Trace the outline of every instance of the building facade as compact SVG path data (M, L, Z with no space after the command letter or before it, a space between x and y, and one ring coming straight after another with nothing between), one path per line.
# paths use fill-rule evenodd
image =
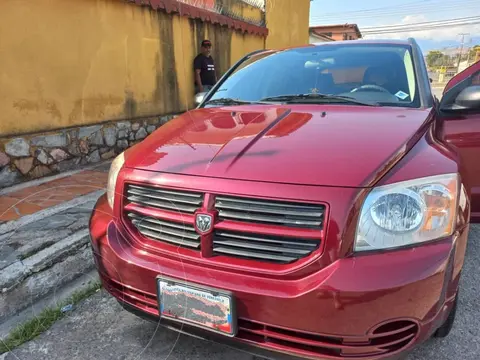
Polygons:
M356 40L362 38L362 35L357 25L358 24L341 24L337 25L314 26L309 28L309 39L310 43L321 42L335 41L352 40Z

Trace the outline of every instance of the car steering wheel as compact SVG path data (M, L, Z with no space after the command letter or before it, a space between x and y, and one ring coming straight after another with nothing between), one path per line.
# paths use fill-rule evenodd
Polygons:
M367 91L382 92L387 93L391 95L391 93L386 89L378 85L368 84L367 85L363 85L359 87L352 90L350 91L352 92L363 91Z

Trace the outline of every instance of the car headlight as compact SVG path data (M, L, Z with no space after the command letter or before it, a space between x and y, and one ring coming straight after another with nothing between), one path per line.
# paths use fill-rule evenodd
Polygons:
M110 206L113 209L114 200L115 196L115 191L116 183L119 172L124 164L125 160L124 157L124 153L121 153L115 158L111 164L108 177L107 188L107 199Z
M354 250L357 252L395 248L429 241L451 235L454 229L459 185L459 178L457 173L422 178L374 188L366 198L362 207L356 233Z

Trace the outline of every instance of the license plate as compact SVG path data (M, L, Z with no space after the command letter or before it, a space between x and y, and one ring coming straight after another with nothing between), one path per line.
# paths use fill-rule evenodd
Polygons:
M160 316L166 318L206 329L229 336L235 336L236 332L236 319L234 312L234 303L232 294L224 291L184 283L179 281L162 278L157 278L157 284Z

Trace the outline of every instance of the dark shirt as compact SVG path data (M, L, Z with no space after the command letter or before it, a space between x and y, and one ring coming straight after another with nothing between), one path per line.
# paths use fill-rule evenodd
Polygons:
M207 56L200 54L194 60L194 70L200 70L200 76L202 85L210 85L212 86L216 84L215 66L213 58L211 56Z

